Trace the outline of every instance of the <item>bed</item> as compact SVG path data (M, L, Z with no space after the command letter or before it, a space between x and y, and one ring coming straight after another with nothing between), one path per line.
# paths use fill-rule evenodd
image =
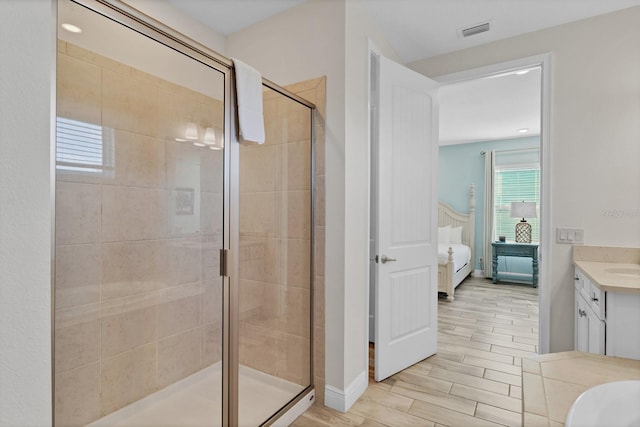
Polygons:
M475 196L475 189L472 183L469 193L469 213L460 213L442 201L438 203L438 232L439 236L438 253L438 291L446 295L447 300L453 301L456 287L468 276L473 272L474 248Z

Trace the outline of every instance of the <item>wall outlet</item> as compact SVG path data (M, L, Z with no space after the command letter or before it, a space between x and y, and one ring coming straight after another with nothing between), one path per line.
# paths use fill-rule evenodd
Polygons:
M562 243L569 244L580 245L584 244L584 228L566 227L558 227L556 230L556 243Z

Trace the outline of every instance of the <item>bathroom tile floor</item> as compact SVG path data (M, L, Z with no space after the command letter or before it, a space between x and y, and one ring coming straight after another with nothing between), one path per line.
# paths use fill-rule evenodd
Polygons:
M469 278L456 289L455 301L449 302L441 298L438 304L439 333L437 354L379 383L372 379L373 350L370 346L370 381L368 389L345 415L317 403L293 423L295 427L320 426L520 426L522 409L521 396L521 356L537 352L538 341L538 291L530 286L500 283L496 285L485 279Z

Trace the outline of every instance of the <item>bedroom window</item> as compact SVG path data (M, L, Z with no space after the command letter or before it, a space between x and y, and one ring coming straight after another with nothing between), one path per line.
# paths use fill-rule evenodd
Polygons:
M504 167L496 166L494 178L494 207L495 237L500 236L505 236L508 241L515 241L515 226L522 218L511 218L510 214L511 202L525 201L536 203L537 218L526 218L526 221L530 223L532 227L532 242L539 242L540 230L539 224L540 216L540 170L539 165L530 165L526 166L514 166Z
M56 126L56 170L71 174L100 175L104 177L113 177L114 163L114 139L112 130L101 126L62 117L57 117Z

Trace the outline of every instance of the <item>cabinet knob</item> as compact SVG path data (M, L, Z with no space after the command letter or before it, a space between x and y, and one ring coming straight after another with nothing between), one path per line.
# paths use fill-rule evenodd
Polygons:
M586 316L586 312L583 310L579 309L578 312L578 313L580 317L584 317Z
M576 281L579 281L579 277L575 276L577 277L574 277L575 282Z

